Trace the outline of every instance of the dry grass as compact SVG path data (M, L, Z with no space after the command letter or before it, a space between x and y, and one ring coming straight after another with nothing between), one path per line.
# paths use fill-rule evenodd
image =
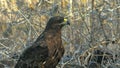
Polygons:
M70 27L64 27L62 31L63 44L65 48L66 51L61 61L57 67L58 68L109 68L120 68L120 4L119 6L120 2L119 0L99 0L101 1L95 0L69 0L71 1L64 0L58 1L60 0L37 0L33 1L31 0L27 1L15 0L7 1L9 0L1 0L0 3L0 10L1 8L0 15L0 64L0 68L8 67L12 68L16 62L19 56L26 47L33 42L44 29L46 24L46 23L51 16L61 15L69 18L71 22L71 23ZM102 56L103 57L100 64L97 62L98 58L98 56ZM95 52L99 49L100 53Z

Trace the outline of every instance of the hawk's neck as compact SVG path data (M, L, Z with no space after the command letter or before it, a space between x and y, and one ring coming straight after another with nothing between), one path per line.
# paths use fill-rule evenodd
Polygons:
M44 34L46 39L49 38L51 40L57 39L55 40L60 39L61 39L61 30L51 30L44 32Z

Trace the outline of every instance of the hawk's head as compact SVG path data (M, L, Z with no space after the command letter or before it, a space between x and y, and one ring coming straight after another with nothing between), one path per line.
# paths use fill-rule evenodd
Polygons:
M51 18L50 18L47 24L46 29L60 29L64 26L66 25L70 25L69 21L67 21L69 20L65 18L60 16L56 16Z

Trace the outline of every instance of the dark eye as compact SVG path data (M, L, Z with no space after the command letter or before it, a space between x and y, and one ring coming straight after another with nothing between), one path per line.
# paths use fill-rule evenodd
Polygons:
M62 23L64 20L64 18L60 18L59 20L58 18L59 23Z

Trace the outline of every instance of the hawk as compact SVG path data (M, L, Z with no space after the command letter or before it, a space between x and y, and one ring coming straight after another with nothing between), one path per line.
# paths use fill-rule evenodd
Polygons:
M36 40L30 47L26 48L20 56L20 57L16 65L15 64L15 68L56 68L56 66L61 59L64 53L64 48L62 44L61 31L62 27L66 25L70 25L69 21L65 18L60 16L54 16L56 17L51 17L48 22L45 29Z

